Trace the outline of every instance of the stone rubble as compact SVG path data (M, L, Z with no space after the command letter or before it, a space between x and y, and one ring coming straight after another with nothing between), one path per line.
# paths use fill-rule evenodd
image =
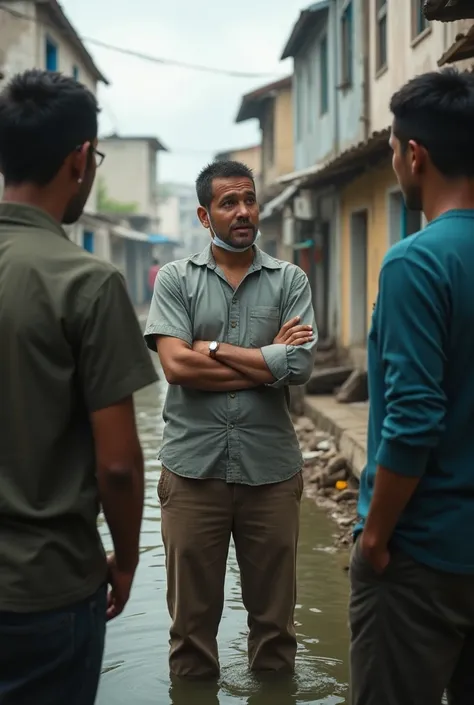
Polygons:
M358 481L352 474L346 458L339 453L334 440L328 434L318 430L309 418L303 416L294 419L295 427L304 459L304 466L303 471L305 483L305 494L326 510L335 523L337 528L334 537L336 546L342 548L349 548L352 542L352 531L356 520L359 485Z

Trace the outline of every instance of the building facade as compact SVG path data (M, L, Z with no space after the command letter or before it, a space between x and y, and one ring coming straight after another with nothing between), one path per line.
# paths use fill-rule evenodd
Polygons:
M157 232L159 227L158 162L159 151L167 151L163 144L155 137L139 136L120 136L115 134L100 140L99 149L105 153L106 157L98 175L98 187L102 202L99 209L103 212L119 212L129 218L134 226L149 232Z

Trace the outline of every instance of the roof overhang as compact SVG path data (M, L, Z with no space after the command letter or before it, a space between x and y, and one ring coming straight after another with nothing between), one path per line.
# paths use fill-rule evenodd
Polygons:
M73 46L85 67L96 80L109 86L109 81L98 68L77 32L66 16L61 6L57 0L34 0L36 5L42 7L51 15L51 19L69 42Z
M305 43L309 33L328 11L330 4L330 0L319 0L301 12L298 19L295 24L283 50L280 61L297 55Z
M292 83L292 76L290 75L279 80L261 87L243 96L235 121L237 124L254 118L260 119L262 115L262 110L266 102L274 97L281 91L291 89Z
M442 66L459 61L474 58L474 24L466 34L458 35L455 42L447 49L438 61L438 66Z
M113 134L99 138L99 142L115 141L144 142L148 144L152 150L156 152L161 151L167 152L169 151L159 139L153 136L136 136L119 135L113 132Z
M111 234L124 239L150 244L148 235L127 227L117 222L114 217L108 217L102 214L83 213L80 218L80 223L85 226L93 229L106 228Z
M329 159L305 170L286 175L279 180L283 183L298 181L298 188L318 187L322 188L328 185L347 180L364 170L374 166L383 159L390 155L390 147L388 142L390 135L391 127L375 133L367 140L363 141L343 152L335 158Z
M423 11L426 18L430 21L437 20L437 21L448 22L464 19L474 19L474 4L473 0L424 0Z
M268 220L269 219L276 214L282 211L288 202L298 190L300 186L300 181L295 181L295 182L286 187L280 194L266 204L260 214L260 221Z

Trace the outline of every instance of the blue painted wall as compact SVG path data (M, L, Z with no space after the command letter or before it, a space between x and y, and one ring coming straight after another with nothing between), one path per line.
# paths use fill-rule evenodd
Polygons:
M295 88L294 92L295 170L304 169L332 157L362 140L364 136L363 110L364 78L362 16L362 0L331 0L327 9L321 9L308 38L294 58ZM344 87L342 64L344 37L342 20L344 12L351 22L350 71L350 83ZM327 106L323 104L327 88Z

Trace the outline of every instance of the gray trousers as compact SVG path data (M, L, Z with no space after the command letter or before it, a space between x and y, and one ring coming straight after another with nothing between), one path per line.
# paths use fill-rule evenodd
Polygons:
M447 692L449 705L474 705L474 576L443 573L418 563L407 555L396 549L392 551L390 564L381 575L377 575L364 557L357 541L353 549L350 570L351 594L350 598L351 664L351 705L442 705L443 693Z

